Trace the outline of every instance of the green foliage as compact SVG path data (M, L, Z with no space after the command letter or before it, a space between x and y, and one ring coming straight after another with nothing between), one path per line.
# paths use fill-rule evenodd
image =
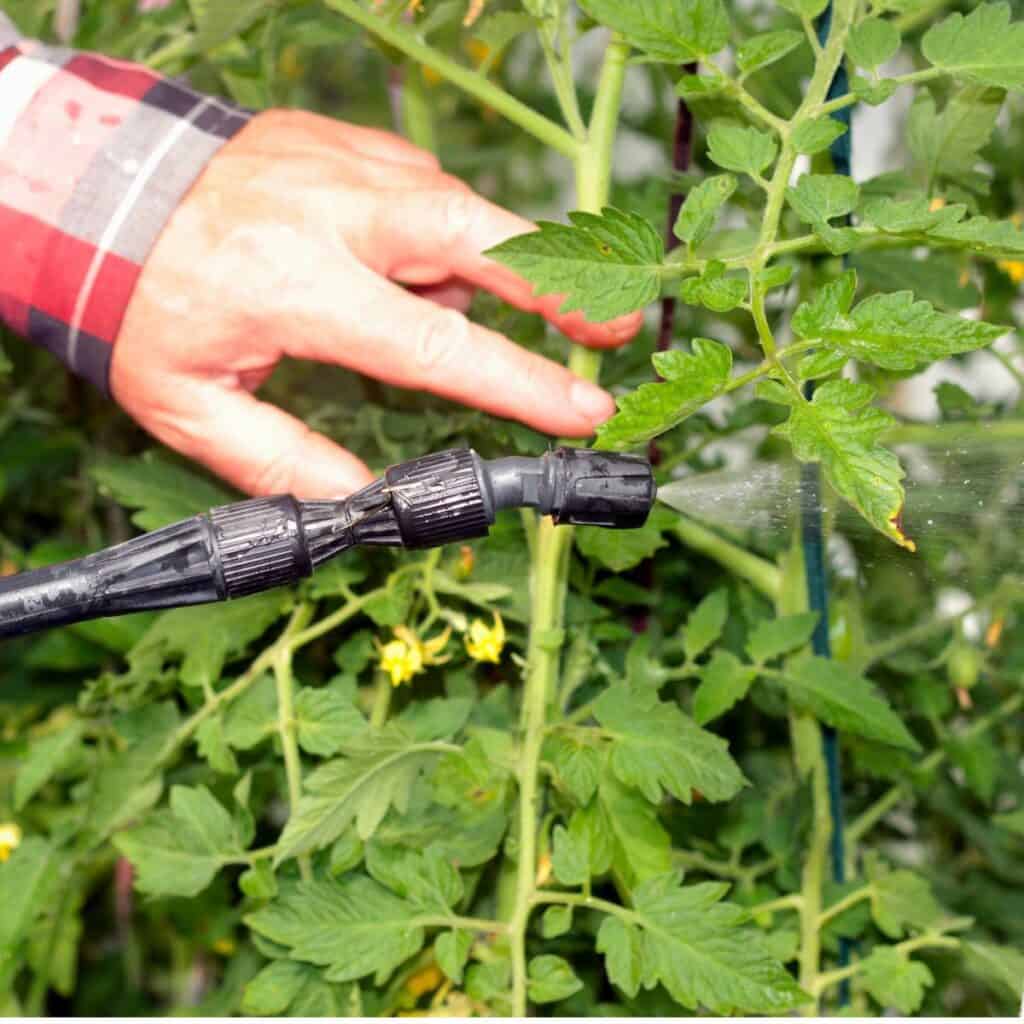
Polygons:
M848 980L856 1012L984 1017L1018 1012L1024 963L1020 902L1022 834L1021 557L1015 492L1024 419L1009 382L1019 373L1020 149L1021 27L1006 4L969 4L945 12L921 0L835 1L822 51L808 38L826 0L781 0L752 8L723 0L583 0L581 14L556 0L403 5L182 1L142 14L134 0L83 0L75 45L153 64L246 104L310 109L380 128L400 120L413 139L436 139L442 164L499 205L555 218L492 248L493 259L595 320L644 309L648 326L631 347L606 354L601 377L619 410L598 432L602 448L657 453L656 479L667 500L638 531L557 527L502 513L487 538L430 552L351 551L293 590L237 602L78 625L0 647L0 1011L10 1015L635 1016L842 1013L839 980ZM144 439L115 409L66 384L47 355L0 338L1 571L48 564L232 501L232 493ZM550 441L520 426L331 368L291 361L259 391L379 468L426 451L470 444L485 457L540 453ZM909 154L869 181L829 173L828 150L837 140L870 147L859 116L845 139L845 113L899 96L887 110ZM830 621L809 613L796 509L815 492L793 461L821 465ZM542 321L481 294L472 319L549 358L567 347ZM849 881L829 881L830 808L821 740L827 726L839 732ZM397 688L380 669L382 647L434 640L437 657ZM693 114L692 160L684 173L667 173L674 86ZM925 370L939 377L937 423L902 418ZM11 0L3 6L30 33L52 36L54 5ZM465 640L501 620L498 661L475 661ZM988 358L1008 383L998 394L978 390L972 369ZM658 299L674 301L677 317L651 357ZM851 97L829 96L829 77L845 60ZM810 655L815 628L828 628L833 658ZM592 376L600 354L577 350L571 367ZM666 224L668 191L685 194L674 224ZM837 955L840 936L857 945L849 967Z

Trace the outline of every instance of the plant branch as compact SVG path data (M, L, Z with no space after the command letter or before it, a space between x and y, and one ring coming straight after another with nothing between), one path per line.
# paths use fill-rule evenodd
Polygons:
M774 600L779 595L781 584L781 574L778 568L766 560L729 541L693 520L681 515L673 529L681 541L689 548L711 558L740 577L746 580L767 597Z
M356 0L324 0L326 6L345 16L419 64L430 68L474 98L493 109L549 147L571 158L576 158L580 146L578 140L566 130L510 94L482 74L457 62L418 37L413 29L388 19L365 8Z

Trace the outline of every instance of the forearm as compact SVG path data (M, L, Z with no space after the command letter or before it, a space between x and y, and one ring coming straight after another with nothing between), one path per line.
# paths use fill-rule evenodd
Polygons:
M223 101L205 97L136 65L44 46L19 37L8 19L0 13L0 242L5 257L0 261L0 318L13 330L54 353L76 371L106 391L111 352L140 270L168 219L219 148L248 122L245 114Z

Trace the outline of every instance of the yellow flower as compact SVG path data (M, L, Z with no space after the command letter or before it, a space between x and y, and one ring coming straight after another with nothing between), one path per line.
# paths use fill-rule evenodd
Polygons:
M1016 284L1024 283L1024 261L1020 260L1005 260L997 262L997 267L1010 277L1011 281Z
M18 825L9 822L0 824L0 863L5 862L8 860L12 851L20 845L22 838L22 831Z
M214 941L211 946L212 951L220 955L227 957L232 956L236 950L236 942L230 937L223 937Z
M426 641L421 640L412 630L404 626L394 628L395 639L383 645L378 645L380 654L380 668L389 675L393 686L397 686L412 679L415 675L421 673L427 666L445 663L449 659L440 657L440 653L447 644L451 631L450 626L436 637Z
M495 612L493 626L489 626L480 619L474 619L470 626L465 642L468 654L473 660L484 662L499 663L506 637L503 622L499 613Z
M946 200L940 196L931 197L929 204L929 212L935 212L942 209L946 206Z

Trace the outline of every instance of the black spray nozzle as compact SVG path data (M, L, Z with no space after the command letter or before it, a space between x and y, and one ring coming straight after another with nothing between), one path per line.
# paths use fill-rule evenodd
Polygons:
M221 507L78 560L0 580L0 638L114 614L231 599L299 581L329 559L356 545L426 548L485 535L500 509L530 507L560 523L622 528L642 526L653 504L656 491L650 464L638 457L561 447L536 458L520 457L484 460L468 448L426 455L389 468L381 479L344 500L299 501L289 495L253 499Z

